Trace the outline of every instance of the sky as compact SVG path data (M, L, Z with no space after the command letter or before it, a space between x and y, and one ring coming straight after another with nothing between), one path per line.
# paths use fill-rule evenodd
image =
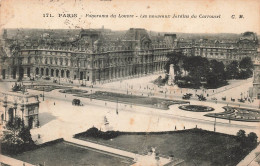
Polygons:
M41 0L1 0L0 13L0 28L30 28L53 29L64 29L99 28L103 27L114 30L126 30L130 28L146 28L144 29L160 32L171 32L194 33L242 33L246 31L252 31L260 34L260 0L254 0L173 0L113 0ZM140 18L145 15L170 15L170 18ZM87 14L94 15L108 15L108 18L96 18L86 17ZM221 18L200 18L199 15L213 15ZM189 18L172 18L173 15L188 15ZM118 18L119 13L121 15L133 15L133 18ZM63 15L72 14L77 15L77 17L59 17L59 14ZM50 13L53 17L43 17ZM111 17L112 13L116 18ZM193 16L198 16L195 18L191 18ZM242 14L242 18L238 17Z

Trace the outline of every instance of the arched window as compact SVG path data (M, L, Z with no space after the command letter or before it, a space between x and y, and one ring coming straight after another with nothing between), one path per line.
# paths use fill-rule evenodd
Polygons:
M56 77L59 77L59 70L57 68L56 73Z
M39 76L39 68L36 68L36 72L35 70L37 76L38 74Z
M54 69L51 69L51 77L54 77Z
M47 67L46 72L46 76L49 76L49 69Z
M64 75L64 70L61 70L61 76L63 79Z
M68 69L66 72L66 77L69 78L70 76L70 71Z

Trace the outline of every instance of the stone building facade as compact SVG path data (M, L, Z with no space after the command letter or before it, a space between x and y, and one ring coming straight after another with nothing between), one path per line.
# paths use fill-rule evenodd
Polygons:
M0 93L0 105L1 123L3 124L9 122L14 123L16 119L16 117L18 117L24 122L25 126L27 126L30 128L38 127L39 125L39 120L38 116L39 112L39 103L38 96L36 95L28 95L9 92L7 93Z
M12 79L47 78L59 82L75 82L86 85L114 81L122 78L139 77L146 75L165 71L164 67L167 62L167 54L178 50L187 56L200 56L224 62L226 64L234 60L240 60L244 57L250 57L254 62L257 56L258 40L256 34L251 32L246 32L242 34L235 40L213 40L203 39L195 40L177 39L176 34L168 34L153 36L144 29L135 28L131 28L124 33L119 35L111 31L106 31L101 29L97 30L87 29L89 30L82 30L75 36L71 36L66 39L62 36L55 37L51 38L49 33L44 33L35 39L31 38L24 39L22 37L18 40L8 38L5 30L1 43L0 52L1 75L0 79Z
M259 99L260 101L260 58L254 65L254 70L253 85L252 91L251 95L252 93L252 98L257 99Z
M71 82L76 81L82 84L92 84L113 81L121 78L134 77L139 77L145 75L164 71L164 67L167 61L166 55L173 50L174 43L176 40L176 35L172 34L167 34L163 40L159 41L152 41L148 33L145 29L137 29L131 28L123 35L118 39L113 39L112 35L102 33L102 31L94 30L82 30L76 39L72 41L48 41L48 39L41 41L12 41L12 43L1 48L1 79L13 79L40 78L49 77L54 80ZM10 48L9 50L5 48Z
M209 59L215 59L219 61L221 61L225 64L227 64L235 60L239 61L240 60L245 57L251 57L251 58L253 62L257 58L258 40L257 35L254 33L250 32L246 32L242 34L241 33L240 37L234 40L210 40L206 39L192 40L178 39L177 45L176 49L177 49L187 56L200 56L205 57Z

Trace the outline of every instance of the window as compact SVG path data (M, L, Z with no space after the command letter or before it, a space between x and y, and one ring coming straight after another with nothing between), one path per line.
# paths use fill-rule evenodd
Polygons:
M34 112L33 108L28 108L28 114L30 115L34 114Z
M68 66L68 59L65 59L65 65Z

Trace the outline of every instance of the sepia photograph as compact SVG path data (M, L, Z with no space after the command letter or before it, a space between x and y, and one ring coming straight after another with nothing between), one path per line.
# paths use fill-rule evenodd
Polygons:
M138 0L0 0L0 166L7 166L260 166L260 17L260 1L256 0L189 0L185 1L177 0Z

